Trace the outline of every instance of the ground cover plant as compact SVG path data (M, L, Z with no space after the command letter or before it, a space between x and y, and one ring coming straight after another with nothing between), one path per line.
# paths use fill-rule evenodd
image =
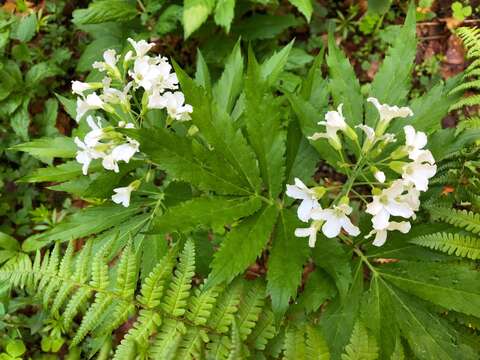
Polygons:
M298 1L279 4L268 3L202 2L169 3L116 1L98 1L87 4L54 3L38 8L12 1L4 14L9 40L3 68L14 67L19 79L10 83L3 101L8 138L7 169L22 169L11 179L35 194L30 205L15 205L26 223L15 223L12 211L0 234L0 341L5 359L363 359L477 359L479 354L480 280L478 261L480 256L478 83L480 54L480 31L470 25L476 11L475 3L368 1L360 4ZM431 23L443 25L449 39L445 55L435 52L439 34L424 33ZM62 30L39 26L57 11ZM49 56L30 54L36 47L31 41L50 44ZM43 111L33 115L30 103L38 100ZM455 52L465 51L466 60L455 64ZM67 38L79 45L65 51ZM449 19L433 21L445 11ZM50 54L60 52L64 50L59 62ZM431 52L429 60L419 59L419 55ZM60 33L54 42L48 36L56 31ZM421 43L432 36L433 46ZM66 53L77 59L68 64Z

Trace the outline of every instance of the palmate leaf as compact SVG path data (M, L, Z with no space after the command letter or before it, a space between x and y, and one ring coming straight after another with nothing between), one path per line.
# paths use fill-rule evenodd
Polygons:
M285 172L286 132L282 129L277 101L271 93L266 83L261 76L261 69L256 60L251 50L250 53L247 77L245 83L245 110L244 115L248 134L248 138L256 154L259 164L261 175L271 198L275 198L281 193Z
M211 264L212 271L207 281L208 286L212 286L225 281L229 282L237 275L244 271L261 253L269 239L271 233L276 220L278 211L275 205L266 206L260 211L246 219L239 225L230 231L221 245L218 251L214 254L214 258Z
M433 233L434 234L425 235L414 238L409 241L412 243L458 256L468 258L474 260L480 259L480 238L461 234L456 234L443 232Z
M198 143L172 133L167 130L166 129L143 129L132 131L126 131L131 137L139 140L142 145L141 150L154 162L162 169L175 179L186 181L199 188L206 191L214 191L219 194L227 194L248 195L252 193L242 179L236 176L236 171L224 161L222 157L215 151L210 151Z
M215 196L211 197L205 197L195 198L189 201L183 202L175 206L169 208L166 213L158 217L154 223L152 231L158 233L173 231L190 231L198 227L207 228L220 226L228 224L242 217L250 215L259 209L261 205L261 200L257 197L243 197L235 198Z
M295 213L290 210L284 210L280 212L279 217L275 231L275 236L270 254L268 263L267 284L267 291L270 295L272 300L272 307L275 313L282 314L287 310L290 299L295 297L302 278L303 268L309 254L307 242L300 240L294 236L294 232L295 228L300 227Z
M431 262L401 261L394 264L386 264L379 269L380 276L400 288L412 294L448 309L480 317L480 273L473 266L468 264L454 263L450 264Z
M236 128L229 114L231 108L241 89L243 70L243 60L241 56L239 43L227 62L227 66L222 76L213 89L216 101L212 101L204 89L187 76L183 70L176 66L176 72L186 97L186 101L193 106L192 121L199 129L201 133L215 150L231 164L238 176L254 191L258 191L261 183L254 153L246 141L240 129Z
M386 103L392 105L399 105L403 104L410 89L410 84L416 50L415 6L413 2L410 4L405 23L395 39L376 75L371 85L370 91L369 95L378 99L382 103ZM367 107L366 124L370 126L374 126L378 116L374 107L370 105Z

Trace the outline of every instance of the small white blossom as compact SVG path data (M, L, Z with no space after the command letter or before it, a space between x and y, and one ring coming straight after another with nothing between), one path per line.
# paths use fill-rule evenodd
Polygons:
M306 228L297 228L295 231L295 236L298 237L309 237L309 241L308 243L309 247L315 247L316 242L317 238L317 233L322 223L321 221L315 221L311 223L310 227Z
M374 229L386 229L389 223L390 216L399 216L405 218L409 218L413 216L414 212L410 205L402 195L405 191L405 183L401 180L395 180L389 188L382 190L381 194L373 196L372 202L367 205L366 212L373 215L372 222Z
M381 104L376 98L370 97L366 100L372 103L377 109L379 113L380 117L380 121L383 122L389 123L392 119L397 118L405 118L414 115L412 111L409 107L405 107L391 106L387 104Z
M341 148L340 140L337 134L338 131L347 131L348 126L343 115L342 110L343 104L340 104L337 109L337 111L328 111L325 116L325 121L318 122L319 125L326 125L326 133L314 133L312 136L308 137L311 140L316 140L321 138L325 138L329 140L332 146L337 149Z
M424 150L422 150L427 144L427 137L424 132L416 131L413 126L407 124L404 129L406 140L407 151L411 160L416 160Z
M126 39L128 40L134 49L136 53L136 57L142 57L146 55L155 45L154 43L148 43L144 40L141 40L137 42L130 38Z
M152 94L149 98L148 108L152 109L156 108L161 109L165 108L170 117L176 120L183 121L187 121L191 119L190 114L193 110L192 106L188 104L184 104L185 100L184 94L178 91L173 93L167 92L161 95L158 93Z
M117 173L119 172L119 167L117 161L113 156L112 154L107 154L109 155L105 155L102 160L102 166L107 170L112 170Z
M376 141L375 130L371 127L367 125L361 124L360 125L356 125L355 127L361 129L366 135L366 140L373 144Z
M384 183L386 179L385 173L382 171L376 171L374 174L375 179L381 183Z
M415 161L405 164L402 169L402 178L414 184L416 188L420 191L427 191L429 179L433 177L436 173L437 167L435 164L432 164L433 157L430 151L426 150L422 150L418 155Z
M166 59L161 57L155 58L145 56L135 59L133 70L129 70L129 74L137 85L137 87L141 87L151 94L156 92L161 93L167 89L178 89L178 79L175 73L171 72L172 68Z
M102 158L105 154L92 148L88 146L77 137L75 137L74 142L78 146L79 150L77 150L76 159L78 163L82 164L82 171L83 175L87 175L89 166L92 160Z
M129 141L128 142L117 146L113 149L111 154L114 160L117 161L123 161L127 163L128 163L135 153L138 152L139 148L139 144L136 140L129 139Z
M130 185L126 187L122 187L113 189L115 193L111 198L113 202L117 204L121 204L125 207L129 207L130 203L130 199L132 191L136 189L132 186Z
M372 244L378 247L383 246L387 238L387 231L393 231L397 230L405 234L409 232L411 228L410 222L390 222L385 229L375 229L370 232L365 238L369 238L375 234L375 238Z
M91 84L79 81L72 81L72 92L75 94L83 96L83 93L88 90L90 90L94 88Z
M329 238L333 238L339 235L342 228L346 231L349 235L356 236L360 234L359 228L352 224L352 223L348 216L352 212L352 208L345 204L340 204L342 205L335 206L331 209L322 209L318 208L312 211L311 218L315 220L321 220L325 221L322 227L322 231L325 236Z
M94 93L87 95L84 99L82 98L78 98L77 100L76 113L76 121L79 122L88 111L92 110L103 109L104 107L104 103L100 97L95 93Z
M299 179L295 177L295 185L287 185L286 195L292 198L302 200L302 201L298 208L297 213L299 219L304 222L307 222L310 218L311 211L316 208L320 207L316 193L314 190L310 189Z
M102 72L112 69L112 70L116 68L116 65L119 59L119 55L117 55L115 50L113 49L108 49L110 50L106 50L103 54L103 58L104 60L103 62L99 62L97 61L92 64L92 67Z

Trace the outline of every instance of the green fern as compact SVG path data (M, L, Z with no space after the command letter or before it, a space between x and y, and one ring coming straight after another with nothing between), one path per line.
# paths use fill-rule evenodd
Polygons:
M475 260L480 259L480 238L466 235L439 232L432 234L417 237L409 241L415 244L427 247L431 249L438 250L449 254L449 255L453 254L457 256L468 258Z
M480 214L465 210L459 210L447 208L437 207L430 207L429 210L435 220L442 220L448 223L457 227L463 228L468 231L472 232L476 234L480 233Z
M357 321L350 339L350 344L345 348L346 353L341 356L342 360L375 360L379 358L378 347L375 338L369 335L364 325L359 321Z

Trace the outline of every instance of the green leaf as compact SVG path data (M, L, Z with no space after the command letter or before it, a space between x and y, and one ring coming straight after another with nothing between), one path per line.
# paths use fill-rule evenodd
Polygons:
M330 276L323 270L317 267L314 271L309 274L305 284L305 286L297 301L300 307L305 309L306 313L310 313L318 310L325 301L333 299L337 294L337 290L334 282Z
M70 180L78 177L82 175L82 166L75 161L69 161L65 163L54 167L39 168L34 171L30 174L23 177L17 181L26 182L36 182L55 181L57 182ZM91 166L89 170L93 171L101 168L101 164L96 164L98 165Z
M142 129L137 131L125 131L130 136L140 141L142 145L141 150L150 157L151 160L175 179L186 181L203 190L212 190L219 194L230 194L249 195L252 193L248 189L244 188L244 184L235 174L236 172L221 159L217 152L207 150L201 145L188 139L173 134L169 131L164 129Z
M212 271L207 281L208 286L211 287L224 281L229 282L237 275L244 271L261 253L269 239L273 227L276 220L278 211L276 207L272 205L264 208L256 214L251 216L229 232L218 250L215 254L211 265Z
M37 24L37 17L35 12L33 12L28 15L21 18L14 28L10 36L13 39L19 40L21 42L27 42L31 40L34 36L36 32Z
M197 60L196 65L195 82L199 85L203 87L207 92L208 93L210 93L211 89L211 78L210 73L208 67L200 50L201 49L197 49Z
M233 20L234 16L235 4L236 0L217 0L214 13L214 20L217 25L224 27L227 33L229 33L231 24Z
M240 90L242 81L236 85L237 89L232 88L232 83L241 78L243 71L243 64L240 53L239 42L233 53L222 76L213 91L218 94L218 100L222 99L222 92L229 94L218 106L212 103L202 87L195 84L179 67L175 66L178 77L187 100L193 106L192 121L199 129L213 148L225 158L238 171L237 181L241 180L245 187L250 187L252 191L259 191L261 181L254 153L246 141L240 129L236 128L231 118L223 109L233 104L233 100Z
M381 15L387 13L390 8L392 1L393 0L368 0L368 11L374 12Z
M122 33L119 33L115 35L106 35L94 40L87 45L84 50L80 58L77 63L76 68L76 72L81 72L90 71L93 63L96 61L100 61L105 50L112 49L116 50L118 52L122 50L125 40L122 36Z
M280 212L279 219L275 231L275 237L272 242L273 243L268 262L267 285L267 292L271 296L273 311L278 314L283 314L288 308L290 299L295 297L302 280L303 266L308 258L309 254L307 242L295 237L294 232L296 228L301 226L295 214L290 210L285 210Z
M91 3L87 9L78 9L73 12L73 23L76 25L94 24L119 21L119 22L131 20L137 16L137 10L134 2L122 0L110 0L106 1L98 1Z
M291 51L294 43L293 39L289 44L285 46L279 51L274 53L260 65L260 75L263 80L267 82L268 86L273 86L276 82L286 65Z
M401 261L395 264L387 264L379 269L380 275L400 288L410 293L448 309L480 317L480 273L470 265L466 264L453 264L435 263L408 261Z
M456 233L450 233L438 232L413 238L410 242L419 245L427 247L431 249L437 250L448 253L449 255L453 254L457 256L469 258L473 260L480 259L480 238Z
M29 237L22 245L23 251L32 251L45 246L52 242L57 241L65 242L87 236L92 234L96 234L113 226L120 224L131 217L138 212L138 208L132 205L127 208L115 204L111 205L106 205L87 208L72 215L50 230L40 234Z
M327 62L330 76L330 80L328 84L334 101L335 107L343 103L343 113L348 124L352 127L361 123L363 118L363 104L364 100L361 94L360 85L353 68L348 59L335 43L333 33L329 33Z
M352 281L352 274L350 262L351 255L345 251L337 240L324 237L319 235L319 237L313 250L313 257L315 264L325 270L335 281L337 287L342 298L346 296L350 285Z
M71 138L63 136L60 136L52 138L42 138L34 140L30 142L25 143L16 145L11 148L13 150L26 152L33 156L37 158L71 158L75 157L77 147Z
M3 232L0 232L0 248L7 250L10 250L15 251L20 249L19 242L13 237Z
M214 0L184 0L183 9L184 36L186 39L204 23L213 10L214 4Z
M311 0L289 0L289 2L293 5L304 15L308 22L309 21L310 21L313 10L313 8Z
M259 75L261 70L255 60L253 54L249 54L249 65L248 74L245 85L245 110L244 114L247 127L248 137L251 145L256 153L259 164L261 174L265 184L268 188L269 194L272 199L281 194L285 171L286 133L281 127L279 107L276 100L270 92L265 82L261 81Z
M465 228L465 230L472 232L476 234L480 234L480 213L476 213L471 211L451 209L446 207L440 207L431 206L427 208L435 220L439 219L444 221L457 227Z
M36 64L30 68L27 72L25 76L25 82L28 86L33 87L37 86L40 82L50 77L52 77L62 73L61 69L55 65L49 62L43 62Z
M382 103L386 103L392 105L401 105L405 103L410 88L410 84L413 67L415 63L416 43L415 4L411 1L405 23L388 52L371 85L370 96L377 98ZM376 109L371 104L367 109L366 123L370 126L374 126L378 117Z
M155 221L152 231L163 233L161 232L181 231L185 232L193 230L198 227L205 228L214 228L228 224L242 217L250 215L260 208L261 202L259 198L231 198L215 196L216 197L205 197L195 198L189 201L183 202L175 206L168 209L166 213L158 217Z
M235 26L233 30L241 35L243 39L249 41L253 40L270 39L274 38L290 27L298 26L303 23L300 19L291 14L282 16L280 15L272 15L254 14L254 15L244 20Z
M61 95L57 94L55 94L55 95L60 102L62 104L65 111L72 119L76 119L76 101L73 99L69 99Z
M356 322L352 335L350 339L350 344L345 347L345 353L341 357L342 360L375 360L379 358L377 342L374 337L370 336L367 331L364 325L359 321Z
M181 6L173 4L169 6L163 10L157 21L155 28L156 33L160 35L164 35L168 33L172 32L177 28L177 24L181 22L182 19L183 9Z
M213 88L213 96L216 101L218 106L229 114L231 113L235 102L242 89L243 81L243 58L241 54L240 41L238 41L226 61L224 70L221 76Z
M30 138L28 133L30 122L30 115L28 109L28 101L24 101L19 109L15 112L11 118L10 123L14 131L22 140L26 141Z

